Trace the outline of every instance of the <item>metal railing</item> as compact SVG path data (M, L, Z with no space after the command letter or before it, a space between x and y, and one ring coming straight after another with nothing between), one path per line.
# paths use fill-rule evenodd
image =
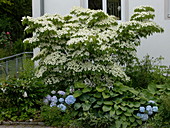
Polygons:
M18 73L18 72L23 70L23 61L27 59L28 58L30 58L31 59L33 55L33 52L25 52L17 54L11 56L5 57L0 59L0 79L8 79L8 76L13 76L17 77Z

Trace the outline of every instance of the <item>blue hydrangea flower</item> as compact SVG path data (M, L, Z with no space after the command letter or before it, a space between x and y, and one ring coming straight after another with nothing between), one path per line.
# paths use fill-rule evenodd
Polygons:
M140 107L139 110L141 112L145 112L145 107Z
M51 94L56 94L56 91L53 90L52 92L51 90Z
M141 113L137 113L137 116L141 118Z
M153 106L153 112L158 112L158 107L157 106Z
M153 113L153 111L148 111L148 115L152 115Z
M64 98L59 98L59 102L62 102L60 103L64 102Z
M148 114L141 114L141 118L143 122L144 121L148 120L149 117Z
M49 95L48 94L45 98L49 101L51 101L51 96Z
M57 103L57 98L58 97L55 96L51 97L51 101Z
M65 95L65 92L63 91L58 91L57 93L61 95Z
M146 108L146 109L148 112L153 110L152 109L152 108L149 104Z
M155 101L151 100L147 102L150 104L155 104Z
M43 103L47 105L49 102L49 100L45 98L43 101Z
M65 101L68 105L73 104L74 104L76 100L73 95L70 95L66 97Z
M66 106L64 104L60 104L56 106L61 109L63 111L67 110L66 109Z
M52 107L56 106L56 103L55 102L51 102L50 107Z

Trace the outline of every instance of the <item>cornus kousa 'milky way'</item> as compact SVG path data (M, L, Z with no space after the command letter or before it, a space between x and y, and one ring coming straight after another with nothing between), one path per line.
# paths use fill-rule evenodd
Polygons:
M147 6L142 6L135 9L135 13L132 16L130 21L118 24L115 17L107 14L100 10L93 10L81 8L79 7L73 8L69 15L63 17L57 14L53 15L47 14L41 17L36 18L28 17L23 17L23 24L26 24L27 26L25 30L29 33L33 33L33 36L24 40L24 42L28 42L33 43L35 47L40 47L40 52L32 59L36 60L40 60L38 69L36 75L39 78L43 78L46 84L69 87L68 86L73 86L75 82L81 82L88 81L87 86L95 86L101 84L111 87L115 81L128 81L129 77L125 73L122 67L125 67L125 65L130 64L136 56L136 47L140 45L140 37L146 37L156 32L163 32L163 29L150 20L154 18L154 8Z

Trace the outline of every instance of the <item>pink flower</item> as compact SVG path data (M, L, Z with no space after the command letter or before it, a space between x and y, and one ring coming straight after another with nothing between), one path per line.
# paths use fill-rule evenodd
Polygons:
M6 32L7 35L10 35L10 32Z

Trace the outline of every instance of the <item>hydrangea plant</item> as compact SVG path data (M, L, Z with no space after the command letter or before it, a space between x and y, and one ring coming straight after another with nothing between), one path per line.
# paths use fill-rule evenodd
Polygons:
M78 7L73 8L69 15L63 16L57 14L53 15L47 14L41 17L36 18L28 17L23 17L22 21L24 25L27 25L25 31L29 33L33 33L33 36L24 40L26 42L33 43L35 47L40 47L40 52L32 59L36 60L40 60L38 68L36 75L39 78L43 78L46 84L53 85L57 85L57 87L66 87L74 85L74 83L79 82L85 83L88 87L89 86L93 87L99 85L105 85L109 87L112 86L115 81L128 81L129 77L125 73L123 69L126 65L131 63L136 56L136 47L140 45L140 37L146 37L156 32L163 32L162 28L152 21L154 17L154 8L147 6L142 6L135 9L130 21L120 23L120 24L117 23L116 18L105 13L101 10L94 10L86 9Z
M58 91L56 94L56 91L52 90L54 91L51 91L51 95L47 95L44 99L45 100L43 100L46 105L50 105L50 107L57 107L61 109L59 110L65 111L67 109L67 105L70 105L75 103L76 99L73 95L68 95L67 97L66 92L62 91Z

